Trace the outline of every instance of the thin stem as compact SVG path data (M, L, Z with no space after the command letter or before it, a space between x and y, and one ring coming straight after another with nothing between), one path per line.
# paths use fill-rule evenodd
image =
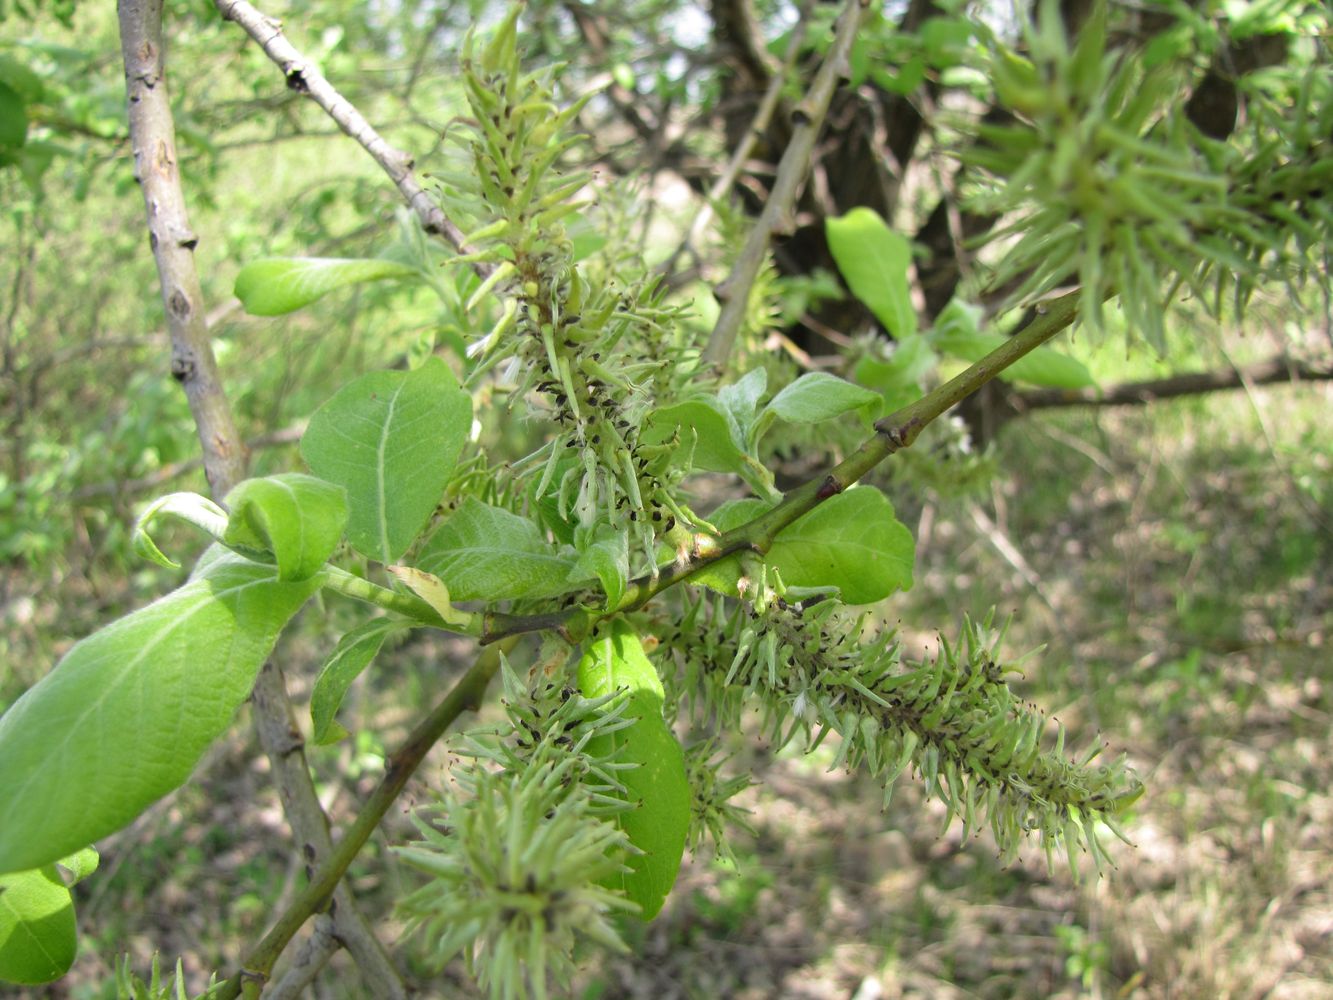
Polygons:
M417 180L412 157L390 145L353 105L336 90L319 69L287 40L278 21L265 15L245 0L215 0L215 6L224 18L237 23L281 70L289 88L308 97L321 107L345 133L363 147L396 186L427 232L441 236L461 255L473 252L464 242L462 231L449 219ZM494 265L475 260L473 267L481 275L489 274Z
M483 644L520 633L556 627L550 619L557 617L567 638L578 639L602 616L636 610L666 589L688 580L708 566L737 552L767 553L778 533L823 501L852 485L889 456L912 445L923 428L1020 359L1073 323L1078 311L1078 290L1038 305L1035 318L1025 328L962 373L876 423L876 434L826 474L811 479L787 493L779 504L767 512L721 536L697 535L695 549L688 557L659 568L657 575L645 575L631 582L615 610L599 615L576 609L553 616L509 616L509 621L490 623L482 636Z
M306 887L281 916L276 924L243 960L241 970L223 984L217 996L221 1000L230 1000L240 994L245 984L265 982L280 954L307 919L324 906L350 865L432 747L464 711L476 709L482 702L486 689L500 665L503 653L512 648L517 640L512 639L483 650L473 665L426 717L419 722L402 746L388 758L384 775L360 811L355 822L316 871Z
M750 291L766 256L771 235L793 229L791 217L800 188L813 163L814 148L839 77L845 74L851 49L869 0L847 0L838 22L834 40L804 99L794 111L792 137L781 159L769 198L729 276L714 292L723 306L702 357L704 364L720 371L725 367L744 319Z

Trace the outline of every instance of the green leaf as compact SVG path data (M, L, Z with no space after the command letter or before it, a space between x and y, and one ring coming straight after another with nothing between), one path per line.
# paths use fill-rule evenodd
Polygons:
M843 216L826 219L826 238L837 265L853 294L867 306L895 339L905 339L917 332L917 316L911 300L907 273L911 264L911 249L907 240L891 230L881 217L870 208L854 208Z
M765 407L765 412L771 412L783 420L796 423L815 423L858 410L868 417L880 404L879 394L827 373L813 372L801 376L780 391Z
M594 576L600 581L606 597L606 606L608 610L616 607L622 598L629 574L628 533L608 528L600 533L595 541L586 542L569 574L568 583L579 584Z
M867 356L858 361L853 373L858 382L878 390L884 399L884 412L891 412L916 400L922 395L921 383L924 376L937 366L939 358L920 334L893 342L893 353L887 362Z
M406 622L390 618L378 618L354 628L344 635L323 666L313 688L310 706L314 742L318 744L333 743L347 735L347 731L335 721L335 716L350 686L375 658L387 637L393 633L408 627Z
M1002 335L981 332L978 328L980 310L955 299L940 313L932 339L937 349L971 363L979 361L987 354L1004 344L1007 338ZM1054 388L1077 389L1095 385L1095 381L1086 367L1074 358L1048 347L1039 346L1000 373L999 377L1008 381L1020 381Z
M340 541L347 518L346 496L344 488L304 474L290 473L244 481L236 486L224 500L231 513L224 541L228 546L271 553L277 564L280 581L293 582L307 579L320 571Z
M195 526L219 541L223 540L228 527L228 513L211 500L191 492L177 492L154 500L140 515L132 532L132 543L136 554L166 568L179 569L179 564L161 552L149 533L149 529L158 518L170 516Z
M758 402L767 389L767 372L762 368L757 368L748 373L734 383L724 386L718 390L717 397L725 412L730 415L738 430L740 441L746 441L754 421Z
M337 289L355 284L391 278L420 278L420 273L415 267L391 260L375 259L296 258L266 258L247 263L237 275L233 292L249 314L260 316L275 316L290 313Z
M0 875L0 981L29 985L51 982L63 976L73 963L77 948L77 932L72 898L53 863L37 868Z
M471 428L471 399L458 385L448 366L440 358L431 358L412 372L383 371L369 373L348 384L314 414L301 442L301 453L316 476L346 488L349 512L347 536L352 547L386 565L400 558L419 534L440 501Z
M864 486L852 488L825 501L779 533L763 561L778 570L787 587L838 588L843 601L851 605L875 603L896 591L911 588L915 545L910 531L896 519L891 503L883 493L873 487Z
M25 143L28 126L28 119L24 102L16 90L0 80L0 157L4 158L2 162L15 162L14 157L17 152Z
M597 698L626 688L629 692L629 714L638 718L632 726L591 741L587 752L598 757L618 750L617 760L640 766L616 773L633 808L614 817L633 846L644 853L626 859L630 871L614 876L611 885L639 905L641 918L648 921L658 913L676 880L688 830L691 799L682 749L663 719L664 689L633 628L620 619L589 642L578 668L578 681L584 697Z
M744 450L739 428L731 414L713 397L701 397L654 410L645 419L640 437L643 444L656 445L669 441L676 432L680 431L680 450L686 454L693 446L693 468L716 472L738 472L743 466Z
M95 872L100 864L100 855L94 847L89 846L79 850L57 862L59 866L69 872L70 876L66 884L71 887Z
M551 596L567 589L567 581L575 560L549 544L537 524L526 518L468 497L452 515L431 534L415 560L417 566L443 579L455 600L495 600Z
M18 700L0 720L0 873L34 868L57 860L126 825L147 806L185 781L206 748L227 729L237 709L249 694L259 668L288 620L320 585L320 576L298 583L279 583L274 566L256 564L215 545L202 556L193 578L181 588L77 643L49 673Z

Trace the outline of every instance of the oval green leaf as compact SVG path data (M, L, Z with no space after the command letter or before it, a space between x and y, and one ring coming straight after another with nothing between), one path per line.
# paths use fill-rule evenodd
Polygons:
M235 282L234 293L248 313L259 316L274 316L290 313L318 299L331 291L355 284L391 278L420 278L417 268L396 261L376 259L296 258L264 258L245 265L238 274Z
M38 868L0 875L0 981L29 985L51 982L63 976L72 965L77 949L76 921L71 896L53 863Z
M536 522L469 497L430 535L414 562L418 567L443 579L454 600L495 600L550 596L568 590L567 579L575 561L548 543Z
M840 217L827 218L825 225L827 241L836 263L853 294L865 304L895 339L904 339L917 332L917 316L911 300L908 277L912 258L910 244L904 237L892 231L881 217L870 208L858 207Z
M364 554L387 564L398 560L418 536L441 499L471 427L471 401L442 359L432 357L412 372L385 371L369 373L348 384L314 414L301 442L301 453L315 475L347 490L348 515L347 538L351 545Z
M618 760L638 764L634 769L617 772L632 808L615 816L633 846L643 853L626 859L629 871L614 876L611 885L639 905L641 918L648 921L658 913L676 880L688 830L691 800L682 749L662 717L664 689L635 632L627 623L618 619L590 642L577 668L580 688L585 697L596 698L623 689L629 690L629 713L638 720L627 728L598 739L601 745L589 746L589 752L598 756L618 751Z
M656 445L667 443L678 431L681 454L689 454L692 446L692 466L701 470L726 473L739 471L744 465L743 447L738 426L730 414L713 398L701 397L654 410L645 419L640 437L643 444Z
M770 400L765 410L788 422L799 423L815 423L859 410L869 419L878 408L881 397L877 393L825 372L811 372L803 375L788 385Z
M333 743L347 735L347 730L335 721L335 716L350 686L371 663L390 634L408 627L406 622L389 618L377 618L353 629L344 635L323 666L312 691L310 707L314 742L321 744Z
M275 567L255 563L215 546L206 552L194 577L183 587L77 643L53 669L0 717L0 873L35 868L55 861L126 825L151 803L184 782L207 747L227 729L282 628L320 584L320 576L298 583L279 583Z
M830 498L780 532L764 561L778 570L787 587L838 588L843 601L853 605L874 603L897 591L912 587L915 545L911 533L896 517L890 500L876 488L861 485Z
M320 571L340 541L348 515L344 488L307 475L291 473L241 482L229 493L224 502L231 512L224 540L226 545L271 553L277 563L279 579L285 582L304 581Z

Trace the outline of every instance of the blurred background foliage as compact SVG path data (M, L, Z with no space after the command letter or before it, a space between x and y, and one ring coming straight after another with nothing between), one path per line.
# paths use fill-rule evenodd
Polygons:
M883 816L877 791L857 776L824 773L828 762L737 742L734 768L764 779L748 795L755 835L737 834L738 863L694 858L662 918L642 930L633 955L596 961L579 980L585 996L1325 997L1333 990L1329 630L1333 623L1333 443L1328 382L1277 382L1139 406L1040 408L1003 388L972 402L924 458L908 453L887 472L899 515L918 532L918 585L890 608L908 622L946 623L993 604L1014 613L1013 651L1044 645L1021 689L1075 730L1099 729L1131 755L1149 786L1115 874L1092 886L1047 877L1038 859L1000 870L981 845L964 846L906 786ZM204 488L189 411L169 372L160 298L130 160L116 14L110 5L31 2L0 5L0 710L78 638L170 584L169 573L133 560L127 538L137 504L161 491ZM300 421L353 374L459 348L474 333L460 306L473 278L441 267L437 287L367 283L280 319L247 318L231 297L233 278L249 259L277 255L432 257L375 165L204 0L167 2L168 66L186 190L223 378L259 474L295 467ZM604 88L584 114L593 164L626 187L608 190L589 227L626 231L708 324L719 280L790 132L790 115L774 115L704 236L673 253L782 63L798 12L788 2L532 2L526 22L531 60L568 60L567 91ZM855 372L857 358L884 356L883 334L839 284L823 235L823 219L868 204L916 241L916 293L926 322L963 286L990 312L1005 304L976 281L975 238L995 221L966 199L975 182L958 169L960 111L984 119L986 84L969 67L973 18L1013 34L1009 4L886 3L862 34L793 232L776 247L750 349L769 363ZM79 886L84 955L57 995L107 997L118 954L182 956L193 982L232 959L296 882L280 814L241 726L190 785L114 841L103 874ZM413 4L304 0L264 10L424 175L448 166L440 144L460 106L456 56L467 27L501 15L484 1ZM1329 365L1330 307L1315 287L1257 293L1243 325L1188 304L1165 326L1166 361L1118 336L1063 339L1103 388L1190 371L1231 371L1270 356ZM1284 31L1297 39L1276 69L1327 74L1327 20L1307 20L1316 3L1113 3L1118 31L1167 58L1186 51L1201 82L1220 69L1243 128L1248 88L1278 87L1257 38ZM365 727L353 741L312 753L333 816L346 815L457 649L443 638L410 641L356 690ZM313 623L293 630L279 649L299 699L329 642ZM351 884L383 910L408 880L379 848L359 860ZM814 4L782 95L791 102L828 39L833 6ZM787 442L775 458L780 482L807 475L844 442L831 435ZM1226 86L1199 110L1200 129L1226 123ZM462 979L427 984L429 995L468 995ZM358 995L329 977L320 996ZM1060 9L1075 21L1088 5L1065 0Z

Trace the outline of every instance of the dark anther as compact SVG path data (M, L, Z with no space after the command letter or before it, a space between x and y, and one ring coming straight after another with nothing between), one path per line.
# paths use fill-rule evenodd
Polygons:
M674 516L669 516L663 527L663 532L670 532L677 522Z
M651 517L653 521L661 521L661 514L660 510L653 510Z

